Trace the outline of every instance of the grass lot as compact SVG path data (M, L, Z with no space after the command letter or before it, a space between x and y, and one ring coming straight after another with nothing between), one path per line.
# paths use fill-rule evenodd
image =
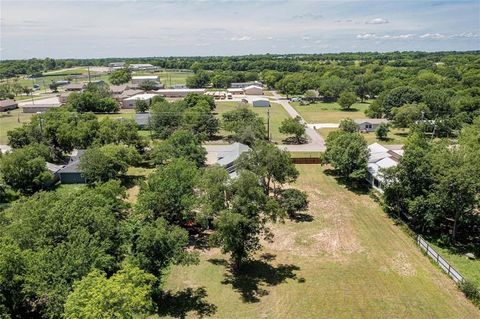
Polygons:
M23 123L28 122L33 114L22 113L21 109L17 109L9 112L11 114L8 114L5 112L0 113L0 144L7 144L8 140L7 136L7 132L17 127L20 127Z
M300 177L297 186L309 193L310 209L300 221L289 221L271 226L275 237L273 243L267 243L264 248L246 268L249 274L232 275L228 268L228 258L216 249L206 249L201 252L199 265L173 267L164 287L171 290L168 304L162 311L161 316L194 318L201 314L210 314L216 318L474 318L480 318L480 311L468 301L449 278L438 269L421 253L412 240L384 214L378 204L368 195L349 191L332 177L324 174L320 165L299 165Z
M282 121L286 118L290 118L288 114L280 104L275 103L271 103L270 112L270 130L271 136L273 141L277 143L282 143L282 140L288 136L281 134L278 130ZM238 104L238 102L216 102L216 112L220 115L226 112L234 109ZM255 112L264 118L265 124L266 122L268 109L259 107L254 108L250 103L248 107Z
M369 104L367 103L356 103L352 106L350 110L342 110L338 103L324 103L322 102L304 106L300 105L299 102L292 102L291 104L300 114L306 122L311 123L337 123L341 120L347 118L355 119L368 118L363 112L368 108Z
M165 71L161 71L159 72L137 72L133 73L134 77L136 75L158 75L160 79L161 83L165 84L166 88L176 84L185 84L188 77L193 75L193 72L183 72Z
M376 136L375 132L365 133L361 133L365 138L368 144L371 144L376 142L380 144L404 144L406 140L408 133L408 129L399 129L391 128L388 134L388 140L379 140ZM327 138L328 134L339 129L335 128L323 128L321 129L317 129L317 132L325 138Z

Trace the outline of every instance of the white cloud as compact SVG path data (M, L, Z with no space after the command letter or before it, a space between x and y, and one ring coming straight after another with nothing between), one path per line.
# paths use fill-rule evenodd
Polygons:
M375 18L371 20L364 22L367 24L386 24L390 22L386 19L382 18Z
M480 36L480 34L476 33L468 32L464 32L457 34L453 34L448 37L450 38L479 38Z
M358 39L365 40L375 39L376 40L404 40L411 39L415 38L415 34L410 34L390 35L378 35L371 33L366 33L364 34L359 34L355 37Z
M301 39L305 41L311 40L310 39L310 37L308 36L302 36Z
M366 40L371 39L375 39L378 37L375 34L367 33L363 34L359 34L355 37L358 39Z
M446 37L442 34L438 33L427 33L422 35L421 34L420 38L425 39L442 39Z
M233 37L229 39L232 41L248 41L253 40L253 38L249 36L243 36L239 37Z

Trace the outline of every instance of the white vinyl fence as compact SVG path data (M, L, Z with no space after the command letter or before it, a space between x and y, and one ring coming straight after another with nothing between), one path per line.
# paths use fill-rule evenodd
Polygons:
M438 253L434 250L422 236L418 235L417 238L417 243L423 251L425 251L427 255L433 259L456 283L461 283L464 281L464 277L454 268Z

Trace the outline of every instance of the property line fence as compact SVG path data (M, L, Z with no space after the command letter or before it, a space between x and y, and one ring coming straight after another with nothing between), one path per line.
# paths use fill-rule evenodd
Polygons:
M464 277L443 258L439 253L435 251L421 235L417 235L416 243L420 246L421 250L425 251L427 255L433 259L455 282L460 283L464 282Z

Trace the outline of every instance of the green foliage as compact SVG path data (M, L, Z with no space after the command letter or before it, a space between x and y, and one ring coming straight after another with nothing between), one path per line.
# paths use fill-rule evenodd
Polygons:
M344 132L353 133L358 131L358 127L354 120L350 119L351 118L348 118L341 120L339 124L339 129L343 131Z
M185 106L182 102L176 102L172 103L165 101L162 102L158 102L151 105L151 117L150 126L154 133L157 138L164 139L171 135L174 131L180 127L182 123L183 113Z
M283 120L279 128L279 132L283 134L287 134L294 135L295 138L298 144L302 143L301 142L302 137L304 137L305 133L305 124L304 124L299 116L295 117L297 118L287 118Z
M68 297L65 306L65 318L70 319L87 319L91 318L108 319L132 319L142 315L148 315L153 309L152 292L153 294L153 286L156 280L154 276L143 271L136 267L126 264L125 266L108 279L105 273L95 269L79 281L75 282L73 290Z
M13 189L13 190L21 192L23 194L31 194L46 187L48 182L53 179L46 166L46 161L49 157L48 149L42 145L31 145L21 149L17 149L12 152L5 155L0 158L0 173L3 177L4 183Z
M183 158L174 159L169 163L163 166L149 176L146 182L141 188L138 200L138 211L146 215L147 218L154 219L162 217L172 224L180 225L193 219L194 215L192 211L193 206L196 200L194 190L197 178L199 173L195 163L189 161Z
M356 102L357 98L357 96L352 92L345 91L341 93L337 101L343 110L344 109L350 109L351 106Z
M389 125L386 123L381 123L377 128L375 131L376 137L380 140L386 140L388 135L389 129Z
M67 100L67 107L68 107L81 113L88 112L96 112L109 113L118 111L119 107L117 102L113 98L109 97L102 96L99 92L86 90L86 91L79 93L74 93L69 96Z
M249 145L252 145L257 140L263 140L267 138L267 134L265 126L262 119L259 115L245 107L239 107L234 110L222 114L222 127L227 131L234 133L234 139L239 142Z
M206 137L211 137L215 135L219 130L219 120L214 116L208 103L204 100L199 100L196 105L190 107L184 111L183 118L183 122L182 126L187 129L193 132L198 138L203 139Z
M327 102L335 102L341 96L342 92L349 91L351 87L351 83L347 80L341 78L337 76L332 76L322 79L319 88L319 93L324 96L324 100ZM351 94L347 97L351 98Z
M194 74L194 75L187 78L186 83L187 87L192 88L202 88L206 86L210 83L210 79L209 74L203 71L199 71Z
M148 102L144 100L137 100L135 104L135 111L138 113L144 113L148 110L150 106Z
M307 209L309 204L308 199L306 192L291 188L292 189L286 189L281 191L279 195L279 199L278 200L281 208L291 216L295 214L295 213L299 211L303 211Z
M125 174L129 166L130 165L134 165L140 161L140 156L136 150L132 147L122 145L108 144L103 146L87 149L80 159L79 167L86 180L90 183L105 182L111 179L115 179L120 175Z
M327 148L325 154L325 160L333 166L338 171L339 175L345 178L359 180L366 177L367 168L367 164L369 156L369 151L367 147L367 143L362 135L358 133L352 133L340 131L336 131L329 134L326 141Z
M114 85L119 85L127 83L131 80L132 74L131 76L131 72L129 69L125 68L126 69L122 69L114 70L109 76L109 82L113 84Z
M138 126L133 119L119 119L113 120L109 118L105 118L99 122L99 127L94 140L93 144L97 145L114 144L124 144L129 146L133 146L139 150L143 149L145 145L145 141L139 134L138 130ZM83 146L89 146L88 144Z
M276 145L265 142L257 142L250 151L243 153L238 160L237 167L248 170L255 173L260 179L261 185L263 186L265 194L269 194L272 185L273 183L274 191L286 183L293 183L297 178L299 173L292 162L289 152L284 150L280 150Z
M159 166L166 164L173 159L180 158L184 158L195 163L198 167L203 166L206 160L206 156L207 152L195 135L189 131L183 130L178 130L168 137L165 141L161 142L154 147L152 154L154 163Z
M418 121L422 120L422 118L429 118L430 112L427 106L423 103L414 103L412 104L406 104L399 108L392 109L393 117L393 122L395 126L403 128L407 128L414 124Z
M228 189L229 177L228 173L225 168L218 166L210 166L203 170L202 175L199 179L200 181L198 187L200 188L201 192L199 203L201 206L201 212L197 214L197 221L207 226L209 221L213 219L219 212L224 210L228 207L225 198Z
M465 295L465 296L478 306L480 306L480 291L477 286L473 283L469 281L465 281L460 284L460 289Z
M192 108L198 105L202 101L206 102L210 110L214 110L215 108L215 104L214 100L212 96L204 95L193 93L188 93L183 100L188 108Z
M143 80L139 86L140 89L146 91L151 91L159 88L159 86L158 82L151 80L145 80L144 82Z

